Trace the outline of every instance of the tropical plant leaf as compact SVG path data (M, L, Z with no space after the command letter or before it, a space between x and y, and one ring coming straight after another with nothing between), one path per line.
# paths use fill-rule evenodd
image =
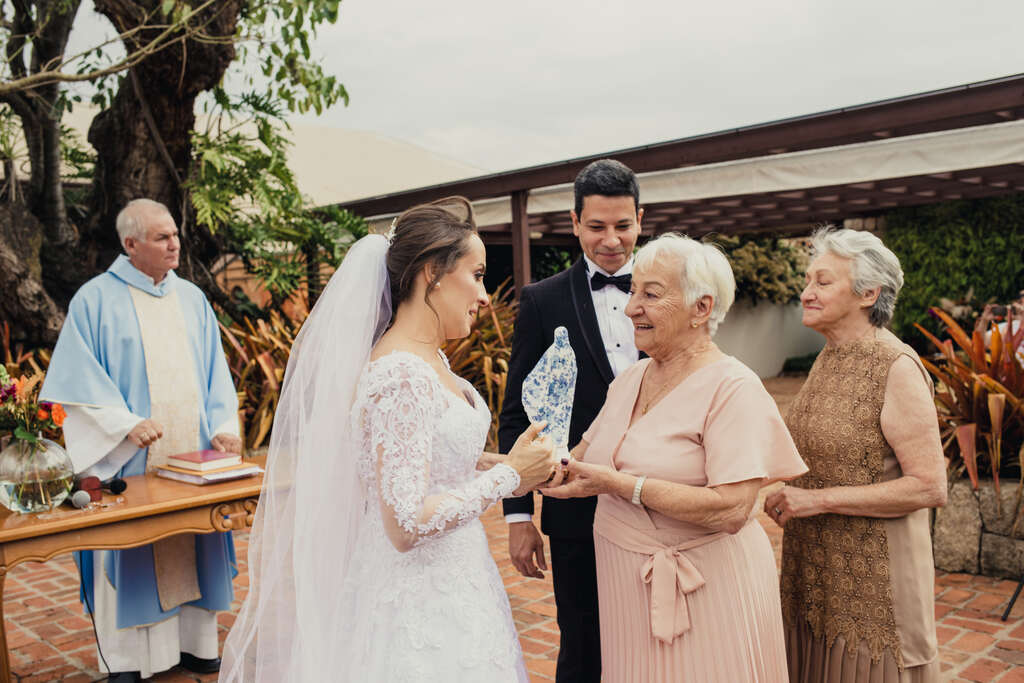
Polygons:
M959 426L956 431L956 439L959 446L963 462L969 475L973 489L977 490L979 483L976 453L976 442L977 426L972 423Z

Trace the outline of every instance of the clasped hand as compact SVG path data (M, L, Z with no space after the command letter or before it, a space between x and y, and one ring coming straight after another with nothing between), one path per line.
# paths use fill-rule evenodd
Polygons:
M561 467L554 454L554 445L550 436L540 434L546 425L545 422L533 423L518 437L505 462L520 474L520 487L515 491L514 496L523 495L544 484L559 479Z
M128 434L126 438L139 448L147 448L163 437L163 428L161 424L151 419L147 418L140 421ZM237 436L222 433L211 437L211 447L218 451L238 454L242 454L242 440Z
M614 470L604 465L590 464L576 460L570 457L567 463L561 467L561 481L553 482L547 487L541 487L544 495L556 498L570 498L587 497L611 492L611 478L614 474Z

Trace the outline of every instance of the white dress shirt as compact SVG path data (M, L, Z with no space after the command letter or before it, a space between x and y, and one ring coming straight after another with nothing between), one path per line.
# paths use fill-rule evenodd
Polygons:
M639 355L635 344L634 329L631 321L625 314L624 309L631 295L610 284L598 290L591 290L589 282L594 272L600 272L607 276L631 275L633 268L632 256L624 266L614 273L609 273L595 264L584 255L584 260L587 267L587 288L592 297L599 330L614 377L638 361ZM504 516L507 523L524 522L532 521L532 515L525 513L512 513Z
M635 345L634 329L631 321L625 314L624 310L631 296L614 286L606 286L598 290L591 290L598 325L612 371L615 377L638 361L638 351ZM631 275L633 268L633 257L615 273L609 273L595 264L588 258L584 256L588 271L588 290L590 277L596 272L600 272L607 276Z

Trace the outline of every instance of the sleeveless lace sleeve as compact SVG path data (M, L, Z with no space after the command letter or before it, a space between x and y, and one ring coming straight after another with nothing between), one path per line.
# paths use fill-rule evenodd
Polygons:
M407 550L427 539L439 536L477 518L492 504L516 490L521 482L518 473L508 465L499 464L485 472L475 474L462 485L439 493L428 494L434 437L446 402L445 391L430 368L416 360L403 360L382 367L369 391L367 412L370 443L377 453L377 471L382 515L390 540L400 550Z

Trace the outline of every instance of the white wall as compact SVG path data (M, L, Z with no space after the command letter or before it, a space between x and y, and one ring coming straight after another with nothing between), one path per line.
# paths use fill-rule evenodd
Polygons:
M735 357L746 364L762 378L773 377L779 374L785 360L790 357L801 356L820 350L824 345L824 337L801 324L801 308L799 303L784 305L761 302L754 306L745 302L734 305L718 328L713 340L723 352Z

